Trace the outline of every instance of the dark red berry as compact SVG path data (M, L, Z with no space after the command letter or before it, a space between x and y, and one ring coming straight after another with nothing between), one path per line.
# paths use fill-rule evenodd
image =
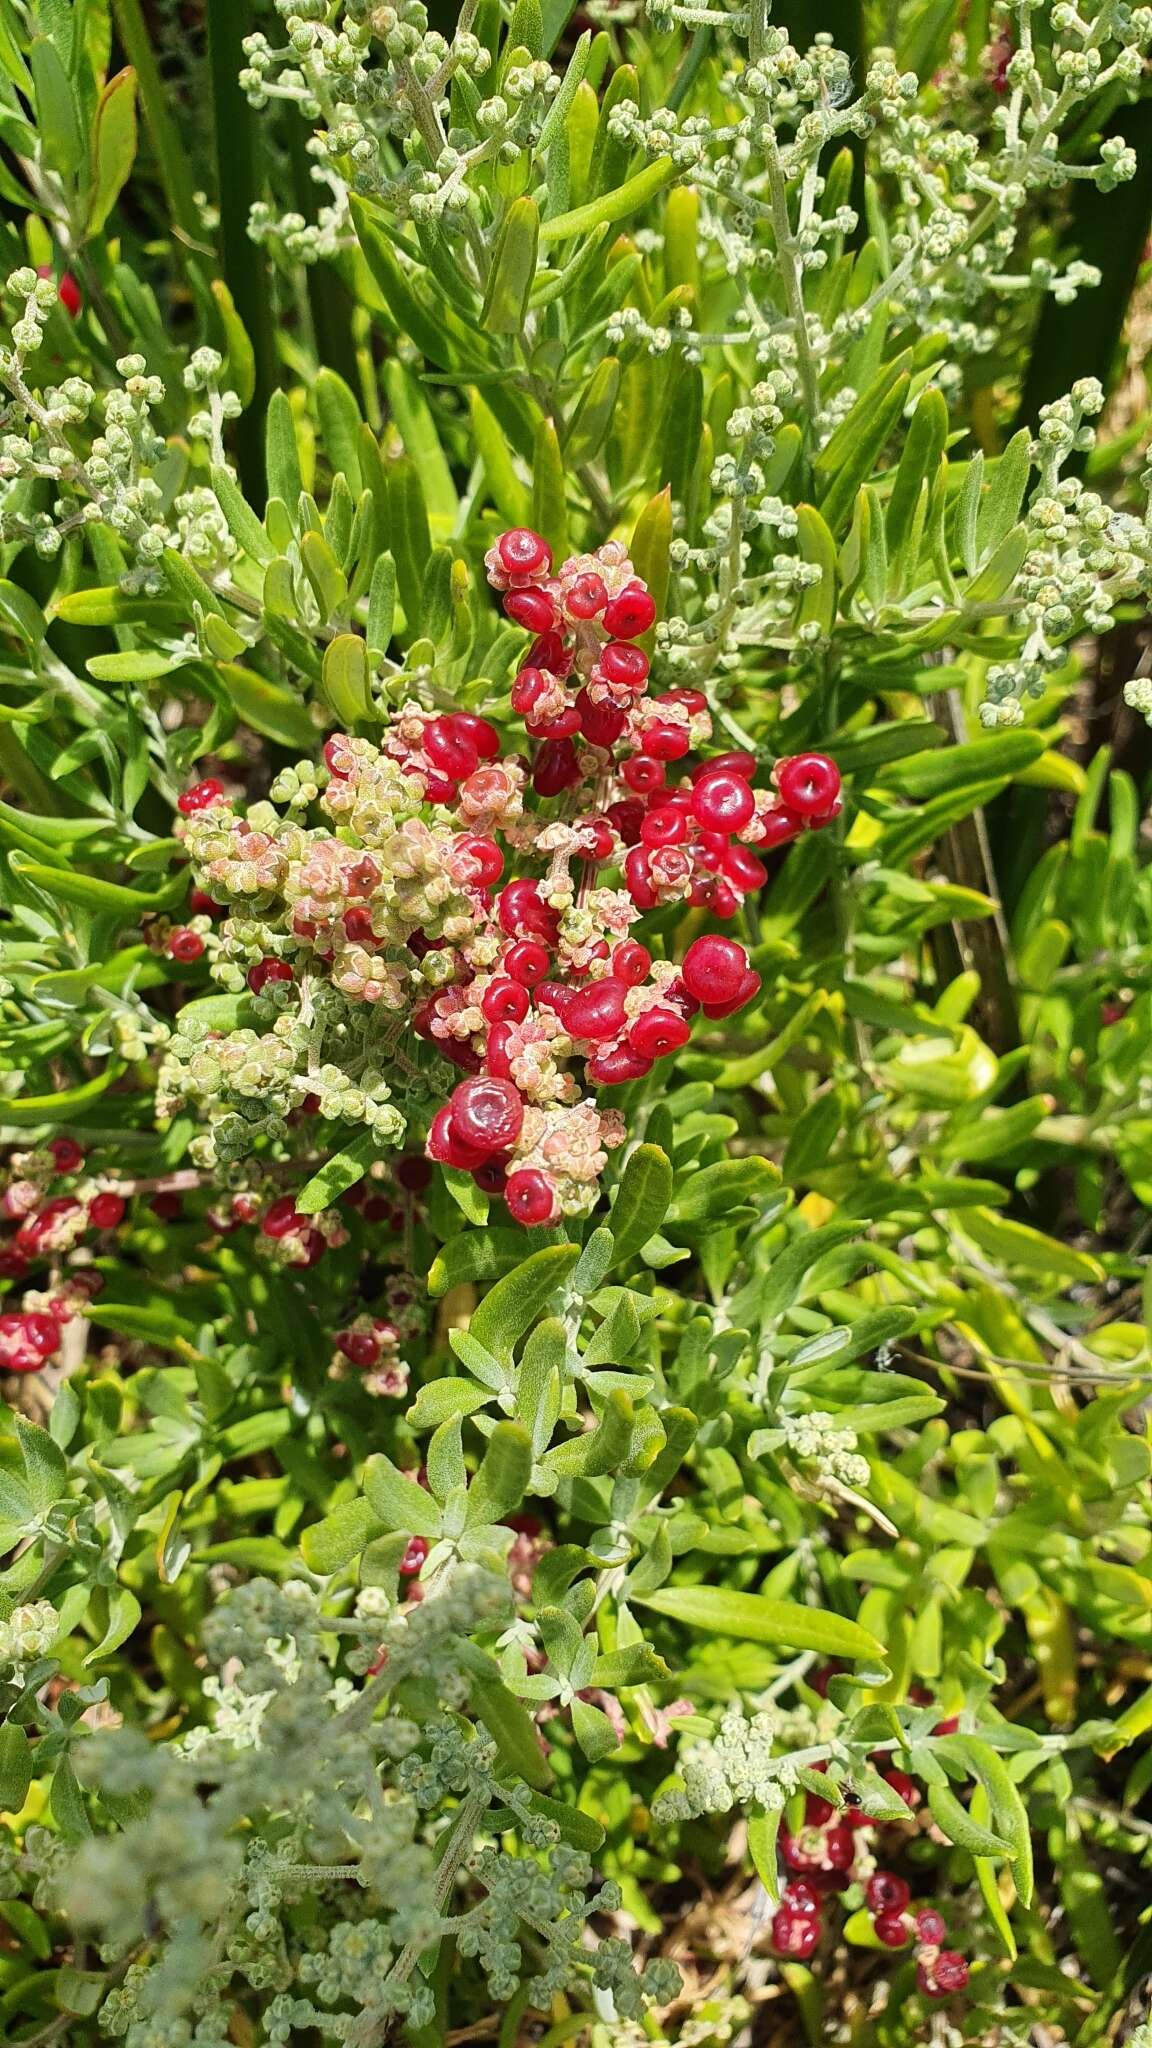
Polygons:
M908 1925L903 1915L898 1912L878 1913L873 1920L874 1930L879 1940L886 1946L892 1948L900 1948L908 1943L910 1936Z
M954 1994L966 1988L970 1974L968 1962L957 1952L944 1950L937 1958L932 1970L938 1993L942 1995Z
M427 1557L430 1547L427 1539L420 1536L411 1536L408 1542L398 1567L400 1575L407 1577L418 1576Z
M58 1137L49 1141L48 1149L51 1153L58 1173L63 1174L75 1172L83 1163L84 1153L80 1145L74 1139L67 1137Z
M865 1890L865 1899L868 1909L875 1914L893 1913L902 1914L908 1906L910 1895L910 1887L904 1879L891 1872L878 1870L868 1879Z
M590 744L606 749L611 747L623 732L627 723L626 714L609 700L594 700L585 688L577 694L575 707L579 715L582 733Z
M772 1921L772 1942L778 1953L791 1958L804 1959L812 1955L819 1941L821 1929L819 1918L811 1914L797 1912L791 1907L783 1904L777 1909Z
M429 1131L426 1147L428 1156L439 1163L470 1171L483 1164L488 1156L490 1148L485 1145L475 1145L467 1142L455 1131L450 1106L446 1104L436 1113Z
M183 1215L183 1205L180 1195L174 1191L159 1190L151 1199L149 1206L158 1219L164 1221L175 1221Z
M381 1343L372 1331L352 1329L339 1333L336 1339L336 1347L351 1363L360 1368L369 1368L378 1361Z
M268 984L276 982L289 982L294 979L293 970L287 962L265 958L253 965L248 971L246 978L249 989L255 994L260 994Z
M793 1878L785 1886L782 1895L782 1902L792 1907L795 1911L809 1915L818 1915L821 1909L821 1895L814 1885L802 1878Z
M498 917L501 928L511 937L532 937L554 945L559 931L559 917L544 900L536 882L526 878L518 878L505 885L498 899Z
M692 780L695 782L716 771L729 771L750 782L756 773L758 764L756 756L746 750L732 750L702 762L692 770Z
M459 730L455 721L447 717L438 717L428 721L423 732L422 749L437 771L454 781L459 781L474 773L479 763L479 756L476 748L466 733Z
M542 741L537 751L532 773L532 783L536 794L546 798L554 797L578 784L583 777L575 748L570 737Z

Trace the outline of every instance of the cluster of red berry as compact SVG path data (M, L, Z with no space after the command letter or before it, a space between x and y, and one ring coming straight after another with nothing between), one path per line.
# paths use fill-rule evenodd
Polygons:
M916 1943L918 1989L931 1998L943 1998L966 1988L970 1967L961 1955L942 1946L948 1929L941 1915L934 1907L912 1911L910 1885L898 1873L875 1867L871 1852L874 1823L856 1807L838 1810L828 1799L808 1793L805 1803L804 1826L795 1834L782 1827L779 1840L781 1858L791 1874L772 1920L772 1942L779 1955L804 1961L815 1952L824 1931L822 1913L827 1898L861 1882L874 1933L884 1947L897 1950ZM885 1780L911 1810L919 1804L920 1794L913 1780L900 1770L885 1768Z
M17 1226L0 1245L0 1277L23 1281L34 1266L73 1250L91 1231L115 1230L127 1212L125 1197L108 1188L89 1192L47 1194L52 1182L78 1175L85 1161L82 1147L72 1138L57 1137L36 1153L23 1155L0 1196L0 1215ZM66 1289L57 1295L31 1296L32 1308L0 1314L0 1371L27 1373L40 1370L59 1348L62 1331L84 1300L98 1293L103 1284L102 1277L92 1266L69 1268Z

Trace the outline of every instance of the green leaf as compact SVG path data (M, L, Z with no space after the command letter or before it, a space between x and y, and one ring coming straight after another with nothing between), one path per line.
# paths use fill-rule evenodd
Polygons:
M549 543L555 560L562 561L568 552L567 505L567 480L556 428L551 419L541 419L536 428L533 461L532 524Z
M961 1231L983 1250L1010 1267L1016 1267L1039 1275L1058 1278L1069 1284L1098 1285L1103 1278L1103 1269L1094 1257L1055 1240L1032 1227L983 1208L975 1208L964 1213Z
M428 1275L428 1288L433 1299L442 1296L454 1287L491 1282L511 1272L523 1260L526 1240L522 1231L495 1227L483 1230L464 1232L448 1241L434 1259Z
M667 1587L639 1598L637 1602L688 1628L708 1631L789 1651L813 1650L824 1656L884 1664L883 1646L869 1632L842 1616L807 1606L720 1587L703 1585Z
M132 170L137 150L136 73L128 66L106 83L98 101L92 135L92 179L85 234L90 237L103 228Z
M517 1343L548 1308L558 1290L570 1276L580 1256L579 1247L565 1244L539 1250L493 1285L472 1318L470 1333L504 1364L510 1364Z
M803 591L797 611L797 626L815 624L824 638L831 634L836 619L837 599L837 552L834 538L821 514L809 503L797 506L797 540L800 559L820 569L820 579Z
M24 1806L32 1780L34 1768L33 1751L25 1730L10 1720L0 1725L0 1812L18 1814Z
M1021 1906L1027 1908L1032 1902L1034 1879L1031 1830L1024 1801L1004 1761L989 1745L973 1736L953 1734L940 1747L952 1755L959 1754L976 1777L990 1804L995 1825L1008 1842L1013 1862L1013 1876Z
M64 1754L57 1763L51 1782L50 1801L52 1813L65 1841L78 1842L92 1833L82 1793L69 1754Z
M318 730L300 699L279 685L249 669L232 662L216 662L214 671L229 702L242 722L260 734L290 749L312 752L318 736Z
M110 1655L123 1644L139 1624L142 1610L138 1598L127 1588L119 1585L110 1595L108 1601L108 1619L104 1637L84 1660L87 1666Z
M324 451L333 472L345 476L355 497L363 487L359 450L362 419L359 405L351 388L335 371L322 366L317 376L314 392Z
M774 1809L761 1812L750 1812L747 1821L747 1836L748 1850L754 1869L772 1905L779 1902L780 1890L777 1857L777 1840L782 1819L782 1809Z
M441 1512L439 1506L423 1488L403 1475L383 1453L370 1457L364 1469L364 1490L373 1510L388 1529L432 1539L439 1536L441 1529Z
M15 1427L26 1474L30 1496L39 1512L46 1511L64 1494L67 1484L67 1465L63 1453L47 1431L18 1414L15 1418Z
M532 1471L532 1449L529 1434L517 1423L502 1420L491 1432L482 1461L468 1494L468 1521L470 1526L499 1521L520 1505L527 1491Z
M341 1505L320 1521L309 1526L301 1536L301 1553L309 1569L323 1576L331 1575L347 1566L386 1525L366 1498L360 1497Z
M620 1747L620 1740L611 1721L601 1710L577 1696L571 1703L571 1717L573 1733L586 1758L594 1764Z
M350 727L369 715L371 708L368 655L365 641L356 633L343 633L335 636L325 648L322 665L322 690L330 708L343 727Z
M13 851L8 861L14 871L55 898L97 912L116 912L124 924L138 923L146 913L174 907L186 894L188 886L187 872L178 873L157 891L137 891L96 877L27 860Z
M220 465L213 465L211 472L212 488L230 531L245 553L255 562L265 566L275 558L275 551L262 522L248 504L229 470Z
M295 1207L301 1215L314 1215L331 1205L343 1193L357 1182L381 1153L381 1142L374 1132L365 1129L336 1153L307 1181L295 1198Z
M65 1123L100 1098L122 1071L121 1065L110 1062L102 1074L72 1088L48 1095L11 1098L0 1096L0 1125L6 1124L25 1127Z
M1008 1841L978 1823L945 1784L932 1784L928 1790L928 1803L932 1817L948 1840L977 1857L1013 1857L1017 1852Z
M461 1639L456 1649L468 1681L469 1692L476 1715L493 1739L502 1762L515 1776L538 1792L545 1792L552 1782L553 1774L541 1747L535 1725L526 1709L505 1684L494 1660L468 1639Z
M614 1245L613 1263L618 1265L633 1257L660 1227L668 1210L673 1188L673 1174L670 1161L658 1146L643 1143L629 1155L617 1190L610 1221Z
M539 209L534 199L526 195L515 200L506 215L490 270L481 319L486 330L495 335L520 335L526 319L530 294L536 275L540 229Z
M749 1204L755 1207L776 1193L781 1176L779 1168L765 1158L750 1156L742 1159L724 1160L694 1172L676 1196L668 1213L669 1221L674 1224L712 1221L733 1208Z
M86 155L79 107L65 67L53 42L43 36L35 36L31 43L29 55L35 94L37 124L42 152L48 166L68 182L76 178L84 165Z
M623 184L582 206L544 222L540 231L541 243L550 243L586 234L603 225L613 224L643 207L678 175L678 168L672 158L663 155Z
M265 463L269 498L279 498L287 507L295 508L304 487L294 418L290 401L284 391L276 389L269 400L266 421Z

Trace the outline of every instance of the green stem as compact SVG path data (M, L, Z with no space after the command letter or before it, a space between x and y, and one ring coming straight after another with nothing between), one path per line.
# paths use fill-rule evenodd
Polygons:
M218 187L220 256L224 278L251 342L255 359L255 388L252 400L234 429L237 463L246 496L259 509L265 501L263 425L270 396L278 380L269 266L263 253L252 242L248 233L249 212L257 196L256 133L252 112L238 84L244 60L242 42L253 26L253 0L208 0L207 10L210 72L212 83Z

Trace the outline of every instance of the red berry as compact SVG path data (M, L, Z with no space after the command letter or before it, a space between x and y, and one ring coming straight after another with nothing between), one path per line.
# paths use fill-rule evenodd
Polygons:
M606 818L594 818L580 821L581 831L592 836L593 844L590 850L586 850L582 857L591 862L599 864L609 860L615 852L616 841L612 826Z
M41 1357L47 1358L58 1348L61 1336L60 1325L56 1317L49 1313L33 1311L23 1314L24 1333L28 1341Z
M49 1141L48 1149L51 1153L58 1173L63 1174L75 1172L83 1162L84 1153L80 1145L74 1139L67 1137L58 1137Z
M936 1984L938 1995L946 1995L962 1991L967 1985L970 1973L967 1961L957 1952L944 1950L937 1958L932 1971Z
M647 813L641 828L641 843L652 848L680 844L687 840L689 832L688 820L678 805L667 804Z
M625 859L624 868L625 882L633 902L640 910L654 909L658 899L651 880L650 850L642 845L632 846Z
M609 603L604 613L602 622L606 630L615 637L626 640L634 639L650 629L656 619L656 605L647 590L640 583L631 583Z
M684 728L678 725L653 722L646 726L643 737L643 744L646 752L656 759L666 761L681 759L689 751L690 739Z
M807 1915L819 1915L821 1908L821 1895L814 1885L802 1878L793 1878L786 1885L782 1894L782 1903L789 1905L797 1912Z
M600 652L598 670L605 680L638 693L646 681L650 666L647 655L639 648L625 641L611 641Z
M535 531L525 528L513 528L502 535L497 545L503 567L511 575L540 576L548 573L552 565L552 553L545 540Z
M905 1918L898 1912L876 1914L873 1924L876 1935L885 1946L892 1948L900 1948L906 1945L909 1939L909 1931Z
M548 593L538 587L518 590L509 590L504 597L503 604L506 615L516 624L538 635L548 632L555 625L556 613L554 601Z
M558 936L559 922L557 915L544 900L536 883L528 878L520 878L507 883L498 898L498 917L501 928L511 937L530 936L554 944Z
M957 1732L959 1725L959 1714L945 1718L935 1725L932 1732L937 1736L944 1736Z
M87 1215L89 1223L94 1227L100 1229L114 1229L121 1223L126 1212L127 1205L123 1197L112 1192L105 1192L96 1195L88 1204Z
M645 813L642 805L635 798L625 798L606 805L605 815L626 847L634 847L638 843Z
M594 572L588 572L576 578L565 594L565 607L572 617L581 620L589 620L602 613L609 600L609 594L601 576Z
M293 1197L285 1194L273 1201L263 1217L260 1227L262 1234L273 1239L281 1239L298 1227L304 1225L305 1219L296 1212Z
M928 1908L922 1910L917 1914L915 1924L917 1935L922 1942L934 1945L942 1943L947 1933L947 1925L941 1914L936 1909Z
M420 1193L428 1187L432 1177L427 1161L418 1154L409 1154L401 1157L397 1162L394 1169L395 1178L399 1186L409 1193Z
M772 1942L778 1953L792 1958L805 1959L812 1955L819 1941L821 1929L819 1918L815 1915L797 1912L789 1906L781 1904L772 1919Z
M652 1060L642 1056L628 1043L594 1053L586 1062L585 1073L587 1080L597 1086L621 1085L644 1077L651 1072Z
M491 837L464 833L456 841L457 849L465 852L475 862L478 871L476 880L484 887L493 884L501 878L504 866L504 857L497 843Z
M57 291L58 300L61 306L73 320L77 318L82 308L83 300L79 285L71 272L65 269L59 280ZM51 278L53 274L52 267L48 264L37 266L37 276L43 278Z
M840 793L841 780L838 768L828 757L818 753L809 753L783 759L777 762L774 771L774 779L783 802L793 814L804 819L821 819L829 815Z
M278 982L289 982L294 979L293 970L287 962L265 958L253 965L248 971L246 978L249 989L255 994L260 994L267 984Z
M805 1799L804 1821L805 1827L823 1826L831 1819L836 1809L833 1802L808 1792Z
M160 1190L152 1197L149 1206L158 1219L164 1221L174 1221L182 1217L183 1207L180 1195L174 1191Z
M448 714L448 722L452 730L475 749L480 761L486 762L496 759L500 754L501 740L498 729L488 720L475 713L461 711Z
M746 780L729 769L711 770L694 784L692 799L693 812L699 824L708 829L732 834L748 823L755 813L755 800Z
M400 1575L408 1577L416 1577L420 1572L430 1548L428 1540L420 1536L412 1536L409 1540L398 1567Z
M483 1192L494 1195L503 1195L507 1179L507 1169L505 1163L498 1159L491 1159L473 1170L473 1179Z
M458 729L456 721L447 717L437 717L428 721L424 728L422 739L422 751L440 773L454 781L459 781L474 773L479 764L479 754L470 737Z
M657 1059L669 1056L686 1043L691 1034L688 1022L671 1009L656 1006L646 1011L634 1021L628 1033L628 1042L633 1051L644 1059Z
M537 751L532 773L532 783L536 794L546 798L554 797L582 781L582 773L576 751L570 737L544 740Z
M625 761L622 765L620 773L627 786L638 795L645 795L662 787L665 781L665 772L663 764L650 756L638 753Z
M508 1151L515 1142L523 1125L524 1103L512 1082L491 1076L476 1076L458 1084L450 1099L452 1131L459 1140L488 1153Z
M565 1005L564 1025L574 1038L593 1041L613 1039L623 1029L625 1021L625 999L629 989L624 982L610 976L572 993Z
M638 986L646 980L652 964L652 957L647 948L637 941L627 940L619 943L612 952L612 964L614 975L630 986Z
M484 1163L491 1148L485 1145L473 1145L461 1138L454 1128L450 1106L446 1104L436 1113L429 1131L426 1148L430 1159L470 1172Z
M743 893L748 893L764 886L767 880L767 871L762 862L747 847L740 844L731 844L725 852L722 861L722 872L728 882Z
M372 944L376 937L370 910L361 906L354 906L343 914L342 923L347 938L352 942L364 944Z
M758 766L757 757L746 750L732 750L700 763L692 772L692 782L699 781L705 776L719 770L731 772L750 782L754 776Z
M886 1782L911 1809L920 1804L920 1792L914 1781L903 1771L893 1769L883 1773Z
M338 1334L336 1340L337 1349L353 1364L361 1368L368 1368L375 1364L379 1356L380 1348L379 1341L372 1332L363 1330L348 1330Z
M685 987L702 1003L723 1003L737 997L748 972L748 959L744 948L734 940L719 935L705 935L695 940L686 952L681 971Z
M516 1220L527 1227L534 1227L550 1223L556 1211L555 1193L545 1175L534 1169L521 1169L509 1175L504 1190L504 1198L511 1213Z
M865 1900L869 1911L875 1914L902 1914L908 1906L910 1895L910 1887L904 1879L891 1872L878 1870L868 1879L865 1890Z
M224 915L224 907L218 903L203 890L195 887L190 890L189 907L193 915L204 915L214 918Z
M854 1830L845 1823L841 1822L827 1828L824 1835L824 1855L826 1863L834 1870L846 1871L850 1869L855 1858L856 1846Z
M802 828L802 820L782 805L776 805L761 814L757 844L769 850L789 843L798 836Z
M527 1016L530 1006L530 999L527 989L523 984L511 979L498 977L491 982L481 998L481 1010L486 1020L492 1024L503 1022L521 1022Z
M746 1006L759 992L761 985L761 977L753 970L749 969L746 974L736 995L721 1003L703 1003L704 1015L711 1020L721 1019Z
M577 694L575 707L579 715L581 728L584 736L590 744L606 749L611 747L623 732L627 723L626 714L608 700L593 700L585 688Z
M510 694L511 708L522 716L528 716L535 705L552 688L552 679L540 667L526 666L520 670L513 683Z
M177 799L177 807L182 814L191 815L227 800L222 784L216 778L207 778L190 787Z
M205 949L205 941L201 935L189 928L177 928L170 933L167 942L167 951L170 957L181 963L191 963L201 957Z
M502 964L505 973L521 985L531 988L547 975L552 960L547 947L536 940L528 939L514 942L506 951Z
M534 738L551 740L570 739L580 731L580 714L573 705L549 717L526 719L526 730Z
M573 663L562 636L558 631L550 631L540 636L528 650L528 664L534 668L546 670L552 676L565 676Z

